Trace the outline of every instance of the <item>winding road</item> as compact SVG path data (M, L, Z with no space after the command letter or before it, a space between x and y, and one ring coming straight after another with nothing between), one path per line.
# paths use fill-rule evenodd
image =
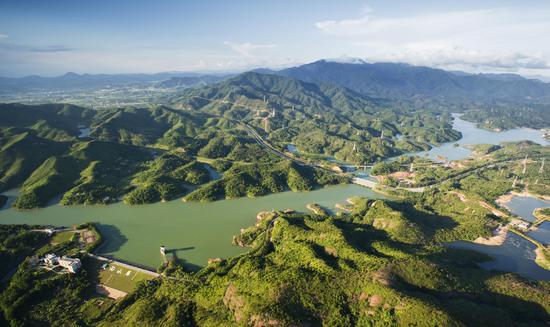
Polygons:
M279 150L264 140L254 128L254 127L244 122L231 119L220 115L218 116L229 120L239 125L243 126L246 131L253 137L258 144L268 151L284 159L290 160L297 164L315 169L321 169L336 174L337 173L327 168L317 164L313 164L287 154ZM454 178L462 178L470 174L489 168L491 168L498 164L512 162L525 159L524 158L516 158L490 162L484 165L453 175L449 176L444 179L435 181L420 187L397 187L393 189L405 190L419 193L423 192L428 188L434 187ZM373 189L381 185L379 182L357 177L351 179L352 183ZM225 100L220 100L210 99L198 96L191 96L190 98L195 98L223 104L230 104L252 110L255 110L244 105ZM535 159L539 157L531 157Z

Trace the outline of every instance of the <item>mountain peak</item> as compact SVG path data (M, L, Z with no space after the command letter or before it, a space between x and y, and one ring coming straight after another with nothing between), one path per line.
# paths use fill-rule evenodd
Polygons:
M347 56L348 55L342 55L342 56L335 58L328 58L320 61L336 63L351 64L367 64L368 62L360 58Z
M80 75L74 72L68 72L61 77L79 77Z

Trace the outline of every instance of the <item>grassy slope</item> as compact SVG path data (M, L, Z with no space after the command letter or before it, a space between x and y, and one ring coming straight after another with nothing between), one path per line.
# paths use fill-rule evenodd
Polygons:
M7 139L0 150L0 190L6 190L10 188L15 187L21 183L32 174L34 170L38 168L47 158L53 155L60 154L68 148L69 144L56 142L41 138L28 133L21 133L13 136Z

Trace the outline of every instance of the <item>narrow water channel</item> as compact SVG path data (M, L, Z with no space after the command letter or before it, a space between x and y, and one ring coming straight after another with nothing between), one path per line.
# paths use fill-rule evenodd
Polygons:
M543 137L542 132L538 130L527 128L521 128L509 130L501 132L494 132L478 128L475 123L466 121L460 118L461 114L452 113L454 120L452 128L462 133L462 138L455 142L444 143L440 146L435 147L427 151L415 153L417 155L427 157L435 160L441 158L445 158L448 160L459 160L467 158L471 154L471 150L464 147L465 145L486 144L498 144L502 142L511 142L524 140L528 140L543 145L550 145L549 141ZM458 148L455 144L459 144Z

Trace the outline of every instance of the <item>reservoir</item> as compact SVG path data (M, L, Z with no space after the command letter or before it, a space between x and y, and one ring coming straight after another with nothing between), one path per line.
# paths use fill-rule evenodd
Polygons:
M550 207L550 201L528 196L514 196L510 201L505 204L506 208L513 214L523 218L525 220L530 222L534 222L537 218L533 215L533 211L537 208L543 208Z
M97 222L104 239L104 245L98 249L99 254L110 255L123 260L154 268L158 267L162 261L159 250L161 245L165 245L168 251L172 251L191 268L196 268L206 265L208 258L226 258L243 253L246 249L231 245L232 237L239 233L240 229L254 225L257 212L269 210L283 210L289 208L304 212L308 203L317 203L330 209L337 203L344 203L346 199L352 196L361 196L371 198L383 198L383 196L359 185L339 185L301 193L285 192L252 199L246 198L231 200L223 200L210 203L184 203L180 200L139 206L128 206L122 203L118 203L105 206L63 206L54 204L42 209L20 212L9 208L9 204L0 210L0 224L38 224L62 226L70 226L90 221ZM471 248L493 256L496 260L482 264L484 268L517 272L527 277L550 280L550 272L543 269L534 263L533 245L511 233L503 246L487 246L466 242L455 242L452 246ZM495 144L506 141L530 140L548 146L540 131L529 129L519 129L503 132L493 132L480 129L473 124L460 119L458 115L454 114L454 128L462 133L463 137L460 141L444 144L425 153L432 157L443 156L451 160L462 159L470 155L470 150L453 146L455 142L463 145L483 142ZM527 204L517 203L518 215L525 215L519 213ZM9 201L13 201L16 195L12 191ZM545 224L541 225L546 231L550 224ZM517 206L514 199L509 205ZM368 171L364 171L364 177L368 177ZM528 207L525 212L531 213ZM292 151L297 149L288 147Z
M484 245L471 242L459 241L448 244L449 247L454 248L473 250L491 256L494 260L481 263L480 265L483 269L513 272L528 278L538 280L550 280L550 271L543 268L535 263L535 252L536 246L523 238L513 233L509 232L505 242L499 246Z
M513 214L523 218L525 221L534 222L537 218L533 215L533 211L538 208L546 208L550 207L550 201L528 196L514 196L505 206ZM545 245L550 243L550 221L546 221L539 225L537 229L528 232L527 235Z
M428 151L416 153L416 155L422 156L426 156L432 159L437 159L443 157L449 160L459 160L467 158L472 151L464 147L465 145L486 144L498 144L502 142L510 142L524 140L529 140L542 145L550 145L549 141L543 137L542 132L538 130L527 128L514 129L501 132L496 132L478 128L475 123L469 122L461 119L460 116L462 114L452 113L454 120L452 128L462 133L462 138L458 141L446 143L440 146L434 147ZM455 144L459 145L457 148Z
M104 238L105 244L98 249L99 254L108 255L155 269L162 263L159 249L161 245L165 245L168 251L174 251L178 258L183 259L191 269L205 266L209 258L227 258L244 252L247 249L231 245L233 235L239 234L241 228L252 226L255 222L257 213L261 211L292 209L305 212L307 203L316 203L333 210L336 203L344 203L348 197L357 196L372 198L383 198L383 196L367 188L352 184L325 187L314 191L297 193L289 191L253 199L245 198L230 200L222 200L209 203L185 203L178 199L169 202L135 206L128 206L121 202L105 206L64 206L53 204L45 208L28 211L19 211L9 208L9 203L0 212L0 224L49 224L59 226L70 226L90 221L97 222L100 231ZM10 203L15 199L15 192L8 193Z

